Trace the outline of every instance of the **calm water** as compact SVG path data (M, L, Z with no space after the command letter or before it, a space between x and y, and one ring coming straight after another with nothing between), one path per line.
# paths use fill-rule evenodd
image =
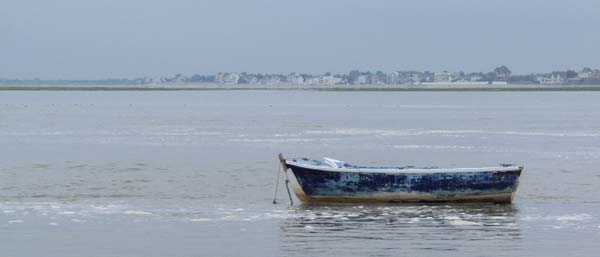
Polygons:
M1 91L0 96L0 252L2 256L398 256L594 256L600 247L600 92L367 92L255 91L105 92L21 92ZM295 157L331 157L359 164L463 166L494 165L507 162L526 165L514 205L429 205L289 206L281 186L278 205L272 204L279 152Z

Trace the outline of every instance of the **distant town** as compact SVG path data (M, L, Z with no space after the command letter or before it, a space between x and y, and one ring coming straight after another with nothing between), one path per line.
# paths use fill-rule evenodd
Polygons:
M364 86L392 86L396 85L411 86L453 86L466 86L507 85L511 84L530 85L600 85L600 69L586 68L577 71L573 70L555 71L547 73L526 74L522 75L512 73L508 67L500 66L489 72L474 72L468 73L461 71L396 71L390 72L353 70L346 74L333 74L329 72L321 74L292 73L286 74L272 74L237 72L225 72L209 75L194 74L189 76L178 74L168 77L149 77L129 79L72 80L13 79L0 79L0 84L5 86L36 85L130 85L147 86L160 85L166 87L170 85L186 85L209 84L215 86L231 86L242 87L246 85L283 86L300 86L304 87L319 86L332 86L339 87L359 85Z

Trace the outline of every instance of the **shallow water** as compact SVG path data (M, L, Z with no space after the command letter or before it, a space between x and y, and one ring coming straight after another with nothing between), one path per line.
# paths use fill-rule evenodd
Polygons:
M305 91L182 91L175 92L5 91L0 94L0 252L5 256L329 256L461 255L466 256L591 256L600 248L600 103L597 92L327 92ZM279 151L290 157L331 157L359 164L432 166L484 166L507 162L526 165L514 203L510 205L463 204L355 205L288 206L284 187L279 186L279 205L272 204Z

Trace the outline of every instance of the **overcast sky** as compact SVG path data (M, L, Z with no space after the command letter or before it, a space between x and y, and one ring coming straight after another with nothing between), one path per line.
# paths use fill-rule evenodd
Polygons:
M443 70L488 71L499 65L506 65L517 73L536 72L570 68L579 69L585 66L600 68L600 0L565 1L487 0L417 0L413 1L387 0L354 1L348 0L167 0L2 0L0 11L0 78L76 79L118 77L162 76L175 74L214 73L222 71L277 73L302 72L314 73L333 72L347 72L353 69L393 71L407 69L439 71Z

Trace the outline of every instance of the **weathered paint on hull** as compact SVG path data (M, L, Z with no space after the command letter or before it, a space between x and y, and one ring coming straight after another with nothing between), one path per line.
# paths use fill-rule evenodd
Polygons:
M467 201L503 203L511 203L518 185L518 180L521 170L495 172L445 173L416 174L412 173L375 173L337 172L309 169L288 164L292 189L300 200L307 203L330 202L459 202Z

